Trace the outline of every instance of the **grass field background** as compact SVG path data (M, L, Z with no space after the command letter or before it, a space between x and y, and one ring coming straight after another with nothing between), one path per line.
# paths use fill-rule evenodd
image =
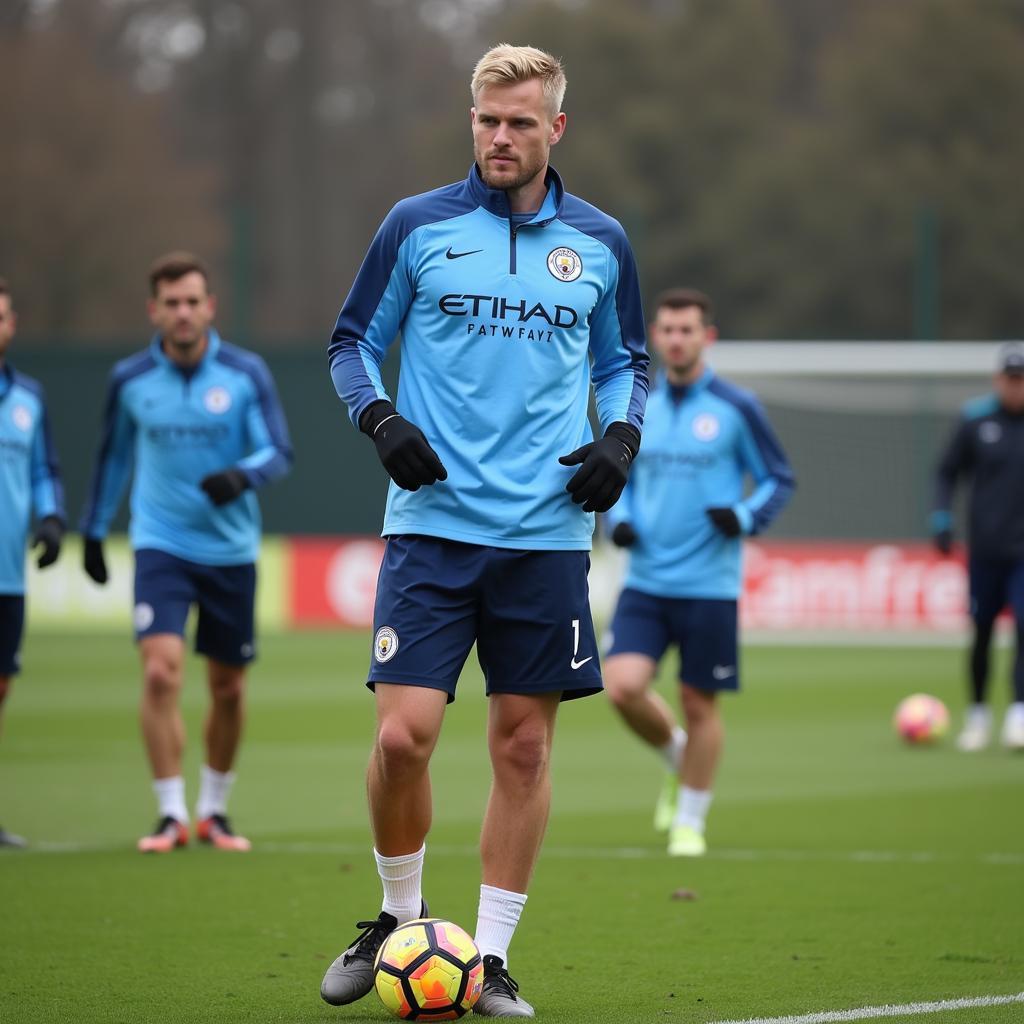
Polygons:
M554 762L555 800L548 837L510 958L512 973L544 1021L708 1021L1015 992L1024 990L1024 760L996 747L974 756L958 754L949 740L935 749L904 748L891 733L890 716L899 698L920 689L940 695L960 717L962 655L946 649L771 648L744 651L744 694L726 700L727 750L709 822L710 854L702 860L669 859L649 823L661 772L655 758L625 734L601 696L561 708ZM252 854L239 856L193 847L161 858L137 855L133 842L156 818L135 717L139 679L131 642L111 636L29 635L0 741L0 822L34 842L29 852L0 851L0 902L5 935L0 963L0 1020L6 1022L377 1021L390 1019L374 996L344 1010L327 1007L317 996L322 971L380 906L364 806L363 775L373 722L372 699L362 685L370 641L364 634L268 635L252 677L249 723L231 810L237 827L255 841ZM463 679L434 760L435 824L429 840L424 889L433 912L474 928L479 875L475 842L488 785L482 686L474 664ZM204 693L200 662L191 661L185 703L190 740L186 769L190 806L196 799ZM1017 1004L907 1018L940 1024L1020 1022L1024 1006ZM1006 691L1003 651L994 688L1001 703ZM668 664L659 685L670 696L674 665Z

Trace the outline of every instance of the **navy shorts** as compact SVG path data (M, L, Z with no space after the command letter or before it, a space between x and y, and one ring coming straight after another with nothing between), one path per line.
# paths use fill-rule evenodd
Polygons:
M141 549L135 552L135 604L133 617L136 640L155 634L175 634L183 637L191 604L199 606L195 648L197 653L230 665L244 665L255 657L254 618L256 571L253 563L230 566L211 566L195 563L155 549Z
M417 685L446 691L453 701L457 682L474 642L488 693L539 694L560 692L563 700L592 694L602 690L598 652L589 605L589 551L511 550L415 535L395 535L388 539L377 585L372 656L367 685L372 689L377 682Z
M9 595L0 595L0 676L11 676L18 673L20 669L19 651L23 632L25 600L22 594L13 594Z
M605 657L627 653L640 653L658 662L672 642L678 646L680 654L679 679L696 688L709 691L739 690L737 628L737 601L728 599L670 598L653 596L631 588L622 590L610 628L611 637Z
M969 564L969 586L971 617L977 624L990 625L1008 604L1018 624L1024 624L1024 560L991 560L971 558Z

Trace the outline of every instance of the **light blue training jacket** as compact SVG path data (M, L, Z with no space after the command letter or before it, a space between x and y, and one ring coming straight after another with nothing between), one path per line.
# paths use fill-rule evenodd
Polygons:
M668 382L660 377L649 398L643 445L620 502L609 511L606 524L610 532L619 522L629 521L639 538L629 550L629 565L624 585L651 595L675 598L736 599L741 592L741 538L729 539L713 526L705 511L710 507L729 507L736 513L745 536L761 532L771 523L789 499L796 483L786 456L755 395L720 378L709 368L676 402ZM754 491L744 497L746 476L753 479Z
M102 438L87 505L80 523L84 537L105 538L135 464L130 503L130 539L133 550L152 548L204 565L237 565L256 561L262 522L254 489L287 474L293 459L287 426L272 378L262 357L221 340L216 331L208 331L208 347L199 365L186 370L165 356L158 336L147 349L116 364L110 378ZM252 486L237 499L217 508L199 486L204 476L231 468L242 469Z
M65 520L64 499L57 458L50 431L43 390L35 380L15 371L9 363L0 368L0 595L19 595L25 592L25 565L28 537L33 511L37 520L52 515Z
M463 181L397 203L378 230L338 318L328 351L333 382L356 426L367 406L388 396L381 379L381 366L394 339L401 334L401 364L396 409L421 429L447 469L448 479L410 493L390 484L382 534L422 534L501 548L589 550L595 517L573 504L564 487L578 467L561 467L557 460L593 438L587 414L592 382L601 429L620 421L641 430L648 386L644 323L634 257L619 223L566 191L555 171L548 171L546 198L537 214L525 224L511 218L506 192L486 187L475 165Z

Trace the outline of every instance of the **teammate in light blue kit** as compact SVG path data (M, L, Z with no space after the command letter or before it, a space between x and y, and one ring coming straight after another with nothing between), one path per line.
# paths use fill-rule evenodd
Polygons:
M64 501L57 460L50 432L43 393L37 382L15 371L5 358L16 329L16 317L8 284L0 278L0 714L14 675L20 670L19 652L24 623L26 543L33 512L37 523L31 546L43 546L36 565L42 569L57 561L65 526ZM25 839L0 828L0 846L25 846Z
M330 967L321 986L322 998L336 1005L354 1002L372 987L372 957L395 926L424 912L420 884L431 802L428 763L459 676L474 641L487 683L493 785L480 839L483 871L476 939L484 960L483 992L474 1012L487 1016L533 1016L507 971L508 952L543 836L550 802L549 756L559 701L600 691L601 680L586 585L594 515L616 501L639 443L647 386L644 326L632 253L619 223L565 191L548 160L566 125L561 106L566 80L557 59L534 48L502 45L484 54L473 75L474 164L465 180L398 203L379 229L338 320L329 350L332 377L355 425L372 438L391 479L384 524L387 547L376 594L374 647L368 685L375 690L379 722L367 778L376 858L384 892L381 914ZM393 405L381 381L380 365L398 333L402 335L398 402ZM586 415L592 381L604 436L594 442Z
M705 350L716 338L709 299L699 292L678 288L660 296L650 334L665 371L650 396L643 448L623 497L607 517L613 543L630 549L629 569L610 629L612 637L605 666L605 684L611 701L633 732L664 754L669 771L656 814L656 828L669 831L669 854L693 857L705 853L705 821L724 735L716 692L738 689L737 604L741 586L741 538L764 530L787 502L795 482L785 455L755 396L719 378L705 362ZM650 688L660 659L670 644L679 646L681 698L689 738L666 703ZM746 478L753 479L753 491L744 497Z
M147 349L117 364L111 374L103 437L81 528L85 541L85 572L102 585L108 577L102 546L134 465L129 538L135 554L135 627L143 668L141 719L160 815L156 830L138 841L141 852L166 852L188 841L188 816L181 765L186 733L177 703L183 683L184 627L191 604L198 605L196 650L207 657L211 705L205 728L206 753L196 810L198 839L225 850L249 850L249 841L233 833L226 813L243 722L246 666L255 655L254 606L260 519L255 489L288 473L292 457L286 422L269 372L261 357L222 341L211 325L216 309L205 266L189 253L172 253L156 262L150 274L149 316L157 332Z

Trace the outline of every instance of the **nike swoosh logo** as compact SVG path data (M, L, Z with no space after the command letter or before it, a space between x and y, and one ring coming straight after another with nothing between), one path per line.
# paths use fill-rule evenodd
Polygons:
M576 661L575 657L571 660L570 664L573 671L578 669L593 659L593 655L587 658L580 661Z
M717 680L723 680L735 674L735 666L727 666L715 665L712 672L714 678Z
M476 254L484 250L475 250L457 253L452 251L451 247L449 247L446 252L447 259L452 260L466 256Z

